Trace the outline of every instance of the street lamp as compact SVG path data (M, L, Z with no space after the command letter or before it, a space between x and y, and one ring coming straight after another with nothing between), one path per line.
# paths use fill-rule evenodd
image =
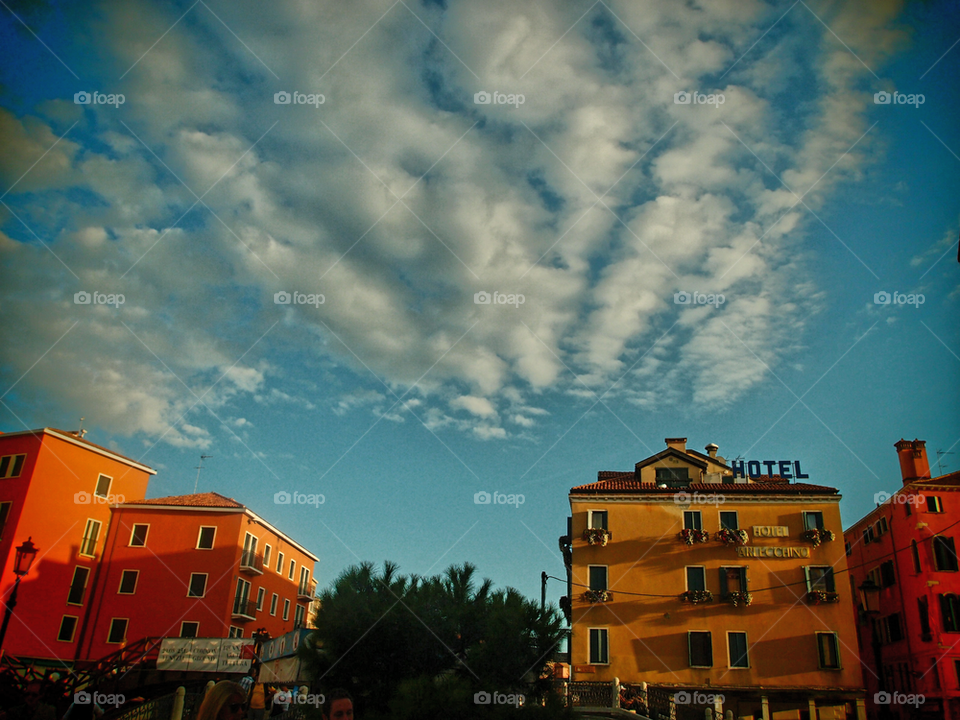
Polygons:
M21 578L28 573L38 551L32 542L32 536L20 546L16 548L16 554L14 568L16 579L11 595L6 604L6 610L0 632L0 648L2 648L9 622L17 602L18 589Z
M886 693L885 682L882 660L882 652L880 640L878 633L876 620L880 615L880 597L881 587L869 576L859 587L860 597L864 620L870 621L872 646L874 661L877 671L878 688L880 693ZM882 704L878 708L881 719L889 716L889 705Z

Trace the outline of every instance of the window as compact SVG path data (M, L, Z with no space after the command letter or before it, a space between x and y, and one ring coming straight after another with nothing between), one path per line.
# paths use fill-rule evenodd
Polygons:
M868 579L872 580L875 585L881 586L881 581L879 567L875 567L867 573Z
M862 531L864 545L873 542L875 538L873 526L869 525Z
M278 603L278 594L273 592L270 607L270 615L275 617Z
M918 609L921 633L921 639L924 641L932 640L929 618L929 614L928 601L926 597L917 597Z
M134 524L132 529L129 546L134 547L145 547L149 524Z
M299 582L300 589L308 589L310 570L306 567L301 567Z
M914 568L914 573L919 573L922 571L917 541L915 539L911 541L911 552Z
M293 580L295 573L296 561L292 558L289 563L288 575L288 579Z
M608 511L603 510L603 511L590 510L588 513L588 528L597 529L608 529Z
M702 519L700 511L684 511L684 529L693 530L702 530Z
M688 645L689 665L692 667L713 667L712 646L712 637L710 632L694 631L688 632Z
M725 596L733 592L747 592L747 579L745 567L722 567L719 569L720 577L720 589L721 597Z
M819 667L822 669L841 669L840 661L838 638L836 633L830 632L816 632L816 638L819 655Z
M283 608L283 613L282 617L284 621L287 621L289 617L290 600L285 598Z
M896 584L894 566L892 559L884 562L880 564L881 586L883 588L892 586Z
M113 618L109 628L107 643L112 644L119 644L125 641L129 619Z
M205 573L192 573L190 578L187 597L200 598L204 597L206 588L207 579L208 575Z
M720 511L720 525L721 529L735 530L739 529L738 520L738 515L736 511Z
M305 623L305 610L301 605L297 605L295 609L295 614L294 627L299 628L304 627Z
M747 638L746 632L731 632L727 632L728 644L729 668L749 668Z
M960 681L960 660L956 660L954 661L955 665L955 670L958 680L959 683Z
M104 498L108 497L110 488L112 483L112 478L103 474L99 474L94 494L98 497Z
M943 594L939 596L940 600L942 625L945 632L960 632L960 599L957 595L951 594Z
M608 587L608 570L607 566L593 566L589 566L589 578L590 590L593 591L606 590Z
M79 554L83 556L94 557L101 527L101 522L89 518L86 523L80 547Z
M852 546L850 542L846 542L845 545L845 552L846 556L851 556L852 554Z
M899 614L893 614L884 618L886 628L884 630L887 642L892 643L902 640L904 636L903 633L902 625Z
M819 529L823 529L823 513L818 511L814 512L803 512L804 530Z
M216 532L216 527L210 526L201 526L199 532L197 544L197 549L213 549Z
M270 564L271 554L272 547L268 544L265 544L263 558L264 567L269 568Z
M123 570L121 574L121 579L118 594L134 594L138 580L139 570Z
M277 573L282 573L284 557L284 555L282 552L278 552L276 570Z
M247 606L249 600L250 582L238 577L235 594L234 613L241 614L246 614L248 609Z
M229 629L229 638L243 638L243 629L238 627L231 626Z
M74 572L68 595L67 604L76 605L82 605L85 591L90 572L90 569L82 566L76 566Z
M606 628L589 628L589 635L590 646L589 653L589 664L609 664L608 631Z
M655 475L657 484L666 484L669 486L684 486L689 484L689 468L655 468Z
M958 561L953 538L940 536L934 536L932 544L934 553L935 569L939 571L958 571Z
M912 515L912 511L911 507L912 503L916 500L916 496L908 495L905 502L904 507L906 516Z
M18 455L11 455L0 457L0 479L12 478L19 477L25 460L25 453Z
M199 626L199 622L193 621L185 621L181 623L180 636L182 638L195 638L198 636Z
M0 505L0 539L2 539L3 534L6 523L9 516L10 511L12 503L10 502L2 502Z
M926 504L927 512L934 513L943 513L943 509L942 498L935 496L926 496Z
M888 530L888 522L886 516L881 516L877 523L877 534L881 535L885 534Z
M262 612L266 592L264 587L260 587L257 592L257 610Z
M62 618L57 640L63 642L72 642L78 621L78 617L74 616L64 615Z
M705 568L701 566L688 566L686 569L686 589L689 591L702 591L706 590L705 583Z

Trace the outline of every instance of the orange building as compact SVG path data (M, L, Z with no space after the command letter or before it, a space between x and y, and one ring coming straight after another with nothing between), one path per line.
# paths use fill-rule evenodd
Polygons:
M571 597L564 602L571 617L571 680L612 682L635 686L642 683L698 704L733 711L733 717L769 720L830 720L865 716L864 693L844 550L841 541L840 496L835 488L806 483L798 461L751 461L728 465L711 443L704 454L686 448L686 438L669 438L666 449L636 464L632 471L599 473L597 481L570 490L569 535L563 538ZM759 475L762 464L769 474Z
M859 590L870 579L873 591L859 592L855 602L860 615L860 647L867 690L867 710L871 718L960 718L960 567L958 563L956 541L960 519L960 471L932 478L923 440L896 442L903 485L892 494L880 491L875 497L878 507L846 529L845 536L852 585Z
M44 428L0 435L0 595L6 602L16 578L13 572L15 548L30 537L38 550L36 562L20 583L17 606L9 624L3 648L6 653L22 657L74 660L78 633L87 607L88 592L97 570L103 539L110 522L110 504L144 498L152 468L82 438L83 433Z
M90 606L92 619L80 640L83 657L92 659L106 655L126 643L145 637L250 637L255 629L264 628L273 638L305 625L307 610L315 594L314 566L319 558L241 504L214 492L128 502L114 507L110 527L102 548L103 566Z

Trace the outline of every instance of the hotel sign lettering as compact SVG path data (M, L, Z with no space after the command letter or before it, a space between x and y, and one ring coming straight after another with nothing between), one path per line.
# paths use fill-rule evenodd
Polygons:
M768 547L746 546L737 547L737 556L747 558L810 558L810 548L806 547L786 547L778 546Z
M730 462L734 478L759 478L762 473L761 466L766 469L766 475L771 476L777 474L784 479L808 479L809 475L803 473L799 461L779 460L752 461L739 460Z
M753 526L753 533L754 537L789 537L788 526Z

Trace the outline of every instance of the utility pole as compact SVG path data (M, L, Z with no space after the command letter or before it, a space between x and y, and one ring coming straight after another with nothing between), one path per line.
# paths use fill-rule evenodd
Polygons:
M541 611L545 610L546 597L547 581L548 577L546 572L542 570L541 577Z
M197 492L199 482L200 474L202 467L203 460L211 458L214 456L202 455L200 457L200 464L196 468L198 471L197 478L195 483L194 494L198 493Z

